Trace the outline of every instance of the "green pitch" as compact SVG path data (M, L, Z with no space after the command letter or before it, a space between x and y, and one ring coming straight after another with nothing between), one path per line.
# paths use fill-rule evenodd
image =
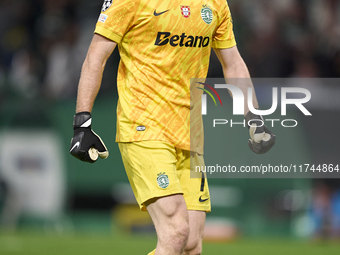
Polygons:
M75 255L79 254L84 255L120 255L124 254L129 255L145 255L153 249L156 241L154 236L140 236L100 234L83 234L79 233L75 234L64 234L60 235L54 234L45 234L33 232L21 232L16 234L0 233L0 255ZM315 255L325 254L330 255L340 254L340 243L332 242L305 242L290 240L273 240L269 239L253 240L254 239L246 240L240 240L229 243L204 243L204 250L203 254L250 255L288 255L300 255L302 254Z

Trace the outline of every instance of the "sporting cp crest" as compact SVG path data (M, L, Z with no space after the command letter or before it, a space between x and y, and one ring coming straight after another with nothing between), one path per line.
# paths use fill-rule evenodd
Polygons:
M209 6L205 5L203 5L203 8L201 10L201 16L204 22L208 24L208 25L211 24L211 23L213 19L213 14L212 10Z
M160 187L164 189L168 187L169 185L169 179L167 175L166 176L165 172L161 172L160 174L159 172L157 179L157 183L159 186Z
M104 0L104 2L102 8L102 12L105 12L112 4L112 0Z
M184 18L188 18L189 17L191 12L190 11L190 7L188 6L179 6L181 7L181 11L182 15Z

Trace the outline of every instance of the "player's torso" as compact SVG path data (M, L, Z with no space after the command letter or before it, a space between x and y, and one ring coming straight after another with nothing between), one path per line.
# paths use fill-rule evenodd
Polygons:
M210 53L213 39L219 20L219 13L218 6L223 0L178 1L140 0L134 2L128 0L129 4L135 3L133 7L126 7L134 13L133 19L127 20L127 27L118 45L121 58L118 79L119 102L117 111L118 115L117 142L123 142L145 140L162 140L186 150L190 149L189 129L190 115L190 78L205 77L208 69ZM143 131L139 131L138 127L143 127ZM124 16L128 15L125 9Z

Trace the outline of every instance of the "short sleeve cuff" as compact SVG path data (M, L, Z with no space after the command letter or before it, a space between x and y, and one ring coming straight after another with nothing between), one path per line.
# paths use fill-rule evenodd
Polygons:
M216 40L212 42L212 48L222 49L226 48L230 48L236 46L236 42L235 38L233 38L229 40L218 41Z
M94 32L95 33L99 34L117 43L120 43L122 39L122 36L119 35L103 27L97 25Z

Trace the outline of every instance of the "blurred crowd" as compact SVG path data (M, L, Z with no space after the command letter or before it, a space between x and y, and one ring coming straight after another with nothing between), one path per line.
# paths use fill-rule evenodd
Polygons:
M13 95L29 99L63 100L69 98L75 98L76 90L82 64L102 5L102 1L84 0L1 0L0 5L0 95ZM228 2L232 13L234 28L239 49L249 68L252 77L340 77L340 0L229 0ZM209 73L209 76L222 76L220 68L214 68L218 65L216 56L213 55ZM110 76L111 81L104 82L103 86L109 87L115 84L114 76ZM109 63L108 70L118 64L118 56Z
M0 4L0 32L1 36L0 47L0 81L7 84L1 89L7 93L29 99L45 98L58 100L75 96L77 83L79 78L82 62L85 56L95 23L101 4L99 0L95 5L92 1L64 0L57 1L51 0L2 0Z
M336 0L260 0L253 1L240 0L231 0L230 6L234 20L236 37L239 42L240 50L243 55L253 77L339 77L340 73L340 2Z

